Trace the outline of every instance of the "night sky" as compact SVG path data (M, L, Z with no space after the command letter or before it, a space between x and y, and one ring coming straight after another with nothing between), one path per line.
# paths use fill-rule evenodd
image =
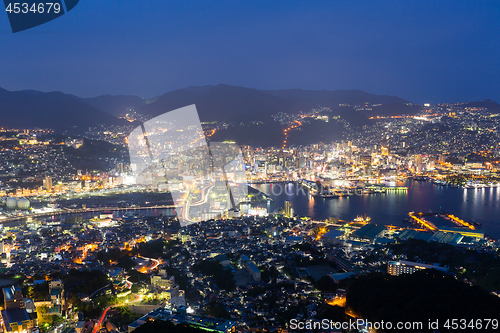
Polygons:
M0 87L10 90L34 89L44 91L58 90L84 97L91 97L103 94L129 94L151 97L173 90L196 85L215 85L221 83L263 89L301 88L318 90L358 89L377 94L395 95L416 103L469 101L489 98L500 102L500 1L401 1L257 1L81 0L74 9L56 20L29 30L13 34L1 3L0 27Z

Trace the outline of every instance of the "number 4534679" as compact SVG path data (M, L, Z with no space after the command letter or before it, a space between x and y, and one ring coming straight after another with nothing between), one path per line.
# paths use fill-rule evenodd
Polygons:
M47 13L59 13L61 10L61 5L58 3L45 3L41 2L39 3L33 3L30 7L28 3L9 3L6 9L7 12L16 14L21 13L25 14L28 13L36 13L40 14Z

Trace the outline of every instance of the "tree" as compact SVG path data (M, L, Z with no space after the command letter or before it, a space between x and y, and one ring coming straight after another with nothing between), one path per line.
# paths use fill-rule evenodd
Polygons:
M192 266L194 272L198 271L207 276L211 276L219 288L220 289L224 289L230 291L235 289L235 281L232 274L230 270L226 269L217 261L213 260L203 260Z
M229 318L229 314L223 305L217 302L212 302L207 306L206 310L206 314L209 316L213 316L212 317L225 319Z
M45 282L40 284L35 284L32 289L30 287L30 295L34 300L39 301L44 301L48 299L49 294L48 289L49 291L48 282Z
M384 274L372 274L354 279L348 290L346 306L353 312L370 321L413 322L439 319L445 320L452 316L467 320L492 317L497 319L500 306L500 299L490 294L478 287L472 287L454 279L450 276L434 270L422 270L409 275L391 276Z
M337 285L330 276L326 275L322 277L315 283L315 287L319 290L323 292L335 292L337 289Z

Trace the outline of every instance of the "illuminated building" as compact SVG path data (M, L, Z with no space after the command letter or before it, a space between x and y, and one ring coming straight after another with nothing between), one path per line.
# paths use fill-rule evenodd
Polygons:
M392 261L387 264L387 270L388 274L396 276L403 274L412 274L418 270L427 269L433 269L444 272L448 272L449 269L448 266L443 267L436 264L430 265L432 264L426 264L408 261L398 261L396 262Z
M484 239L484 232L482 231L473 230L467 229L447 227L441 227L439 230L445 233L457 233L467 237L478 238L482 239L483 237Z
M43 181L43 186L44 190L49 191L53 190L52 189L52 178L50 176L46 176L44 180Z
M367 154L365 154L360 156L360 163L363 165L367 166L371 165L371 155Z
M210 332L223 333L231 333L236 332L236 322L227 320L204 316L204 317L195 315L190 312L190 308L180 307L175 310L170 310L165 308L159 307L140 318L134 322L128 325L128 332L131 332L149 321L155 321L159 320L164 321L169 321L177 325L183 323L191 327Z
M12 285L14 286L2 288L4 299L4 310L1 311L3 322L3 330L9 332L20 332L33 329L37 324L37 319L36 312L30 313L25 309L24 300L21 289L19 285Z
M52 315L54 314L61 315L64 303L64 288L62 280L53 280L49 282L49 298L51 305L49 309L48 308L48 313Z
M185 305L185 296L183 290L179 290L179 286L175 282L175 276L168 277L165 269L159 269L159 275L155 275L151 276L151 285L156 291L160 298L162 298L166 300L168 304L175 306L181 306Z
M267 216L268 214L267 209L262 207L253 207L249 209L248 210L248 215L253 216Z
M245 263L245 267L247 271L252 277L255 281L260 281L261 279L261 272L258 268L254 263L250 261L246 261Z
M294 214L293 205L292 201L285 201L284 204L285 216L289 218L293 217Z

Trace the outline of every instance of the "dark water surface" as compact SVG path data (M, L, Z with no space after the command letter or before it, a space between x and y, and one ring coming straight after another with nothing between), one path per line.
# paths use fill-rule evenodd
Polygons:
M396 184L398 186L408 186L408 192L389 192L385 194L375 194L344 197L335 199L324 199L311 197L307 190L303 190L299 185L291 183L287 184L261 184L253 186L271 197L274 201L267 205L269 212L284 206L284 200L292 201L295 213L301 216L309 216L315 219L322 220L334 215L344 220L353 220L356 216L365 214L371 217L373 223L403 226L409 225L402 220L407 218L410 211L421 212L437 212L441 209L457 216L467 221L473 220L482 224L480 228L488 235L496 239L500 239L500 188L468 189L446 187L438 186L429 181L408 181ZM433 221L438 226L456 226L443 219Z

